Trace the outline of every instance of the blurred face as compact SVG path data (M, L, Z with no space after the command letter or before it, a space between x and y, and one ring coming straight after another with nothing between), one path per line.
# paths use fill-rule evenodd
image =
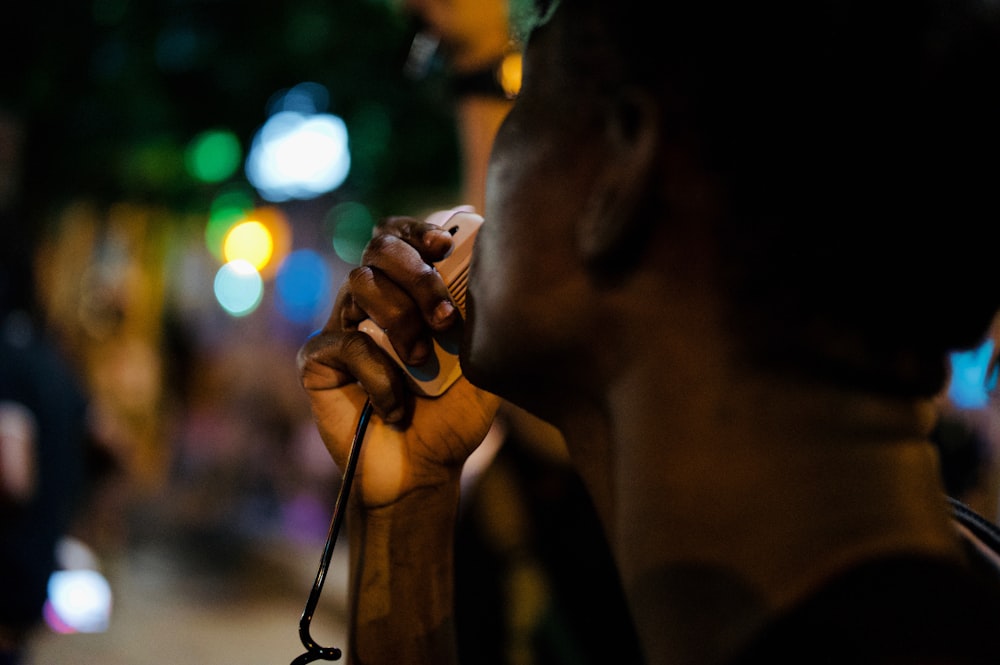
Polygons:
M463 358L466 375L477 384L537 412L539 408L527 393L532 389L551 394L553 386L569 381L580 365L579 355L594 337L589 311L589 283L576 255L574 222L587 212L589 186L600 160L600 147L588 131L591 118L586 105L564 82L568 79L554 64L561 59L552 57L562 35L558 16L535 32L525 54L524 77L520 96L496 137L488 176L485 221L476 243L470 277L469 314Z
M426 23L427 29L441 40L443 48L447 51L450 64L459 70L466 70L486 64L494 60L505 51L509 38L507 7L508 0L400 0L401 8Z

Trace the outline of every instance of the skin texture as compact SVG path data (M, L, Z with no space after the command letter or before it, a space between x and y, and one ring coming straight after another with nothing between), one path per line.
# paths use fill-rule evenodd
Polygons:
M868 146L889 130L858 111L827 118L826 95L858 94L874 116L891 115L897 96L879 97L865 86L909 60L877 51L826 58L852 39L819 43L777 31L773 36L803 46L802 68L832 75L809 88L795 68L753 69L782 52L733 19L720 27L696 5L672 5L671 40L660 42L662 63L632 51L656 33L617 2L563 0L550 22L536 30L527 46L522 93L497 135L489 169L484 225L475 246L462 357L465 379L438 401L412 397L387 357L355 328L368 315L386 329L403 357L420 358L424 331L452 324L441 282L427 266L445 254L450 241L431 227L406 217L387 220L341 291L325 331L304 346L299 365L320 431L335 460L341 461L366 393L379 414L365 444L354 507L352 663L452 663L450 553L460 464L484 435L501 396L557 426L600 514L621 575L647 663L723 664L781 615L845 570L898 554L962 567L964 556L944 506L938 459L927 437L935 418L933 397L942 387L945 351L983 335L998 302L984 286L960 309L945 302L931 316L924 303L935 288L956 288L953 257L987 204L944 186L981 182L948 175L996 137L941 118L911 120L925 129L921 151L899 151L894 139ZM921 72L914 94L930 95L922 110L965 98L936 87L953 63ZM912 232L910 214L964 207L932 241ZM813 241L798 224L804 214L833 228L826 243ZM761 30L774 29L766 14L783 4L771 3L744 17ZM883 190L869 186L873 162L893 168ZM755 98L745 96L743 68L761 77ZM808 112L790 126L780 114L792 101ZM906 56L947 59L943 40L933 52L898 51ZM729 96L755 100L740 114L727 113ZM872 157L846 169L842 160L859 150ZM835 120L846 123L835 142L822 130ZM848 3L828 3L845 11L844 31L856 25ZM838 16L817 10L817 26ZM831 269L840 266L835 288L827 286ZM865 210L858 203L874 193L880 196ZM940 161L938 150L964 159Z
M300 372L320 433L335 462L345 467L356 423L367 396L377 412L369 426L358 463L351 500L352 624L357 632L349 645L348 660L353 663L420 663L431 652L444 664L455 660L452 608L453 524L457 514L461 465L486 434L500 401L491 395L475 389L462 377L443 397L433 400L407 395L403 377L389 358L356 325L369 316L387 329L402 358L415 363L428 351L419 323L445 328L458 316L439 277L422 262L440 260L450 248L451 237L435 229L415 240L425 253L417 254L401 238L413 240L414 219L390 219L370 251L380 253L379 259L366 255L365 267L354 270L338 297L333 316L321 332L309 340L300 351ZM400 261L393 261L385 247L405 247ZM413 275L405 274L417 262L424 266ZM398 276L394 283L372 274ZM420 292L419 304L405 295ZM368 301L376 290L382 297Z

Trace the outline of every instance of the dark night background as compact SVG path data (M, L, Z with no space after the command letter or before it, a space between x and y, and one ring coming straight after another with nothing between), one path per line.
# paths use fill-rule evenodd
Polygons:
M329 295L353 264L338 248L333 213L363 210L362 220L390 214L418 214L457 204L460 168L447 83L439 67L417 81L403 71L415 28L391 0L33 0L6 3L0 16L0 297L4 312L31 307L85 390L91 414L85 485L69 535L95 557L115 596L110 625L104 633L65 635L43 628L33 649L37 663L99 664L288 662L298 654L297 620L313 577L340 476L316 435L297 377L294 353L319 320L291 321L277 307L275 270L264 274L263 300L253 313L231 317L213 297L213 277L221 262L205 244L214 203L226 191L253 192L242 167L220 182L194 178L184 159L195 138L208 131L228 132L239 140L242 160L280 94L302 83L318 83L329 95L325 111L343 119L349 135L351 170L342 186L309 199L269 203L258 196L253 205L277 208L287 219L291 249L312 251L328 269L311 289ZM331 642L342 626L344 593L334 569L316 621L321 641ZM355 245L367 229L353 225Z
M304 81L322 83L330 92L329 111L343 117L354 139L357 162L346 187L353 195L390 208L421 189L449 187L455 183L454 140L443 86L433 78L416 84L403 76L403 65L414 29L389 0L291 0L283 2L237 2L230 0L93 0L89 2L41 1L8 3L0 23L0 56L4 71L0 102L23 116L28 130L25 202L31 212L43 212L67 198L81 194L107 199L144 198L180 207L199 207L208 194L183 173L181 153L186 142L203 129L226 127L247 141L264 119L268 100L278 91ZM365 144L366 115L374 108L388 116L392 135L369 149Z

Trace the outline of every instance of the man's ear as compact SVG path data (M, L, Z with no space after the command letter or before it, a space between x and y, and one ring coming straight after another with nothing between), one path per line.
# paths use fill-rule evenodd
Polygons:
M605 158L593 183L584 217L576 222L577 247L583 261L595 272L595 276L612 279L634 262L648 235L651 197L650 185L655 181L653 172L658 162L661 132L659 107L655 99L645 91L630 89L620 95L608 112L600 139L607 148L601 153Z

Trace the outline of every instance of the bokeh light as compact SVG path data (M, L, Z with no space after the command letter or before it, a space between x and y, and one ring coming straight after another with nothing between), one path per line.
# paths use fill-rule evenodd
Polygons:
M241 185L235 185L222 190L211 202L209 217L205 230L205 243L207 248L216 259L223 261L222 247L227 233L235 224L248 218L254 207L254 197L251 189Z
M332 208L326 219L327 226L332 231L332 242L334 250L338 257L347 263L354 265L359 265L364 248L371 238L374 221L372 214L366 206L357 202L342 202Z
M997 386L997 368L990 366L994 348L994 340L988 339L978 348L964 352L955 352L950 354L951 376L947 393L952 403L959 407L972 409L986 407L990 396Z
M243 260L253 266L256 271L261 270L271 259L273 252L273 241L270 231L259 221L250 220L238 223L229 230L223 243L223 256L226 261Z
M279 91L268 101L267 112L269 116L286 111L296 112L307 115L322 113L328 110L329 98L329 92L325 86L319 83L307 81L295 85L288 89Z
M214 293L219 304L230 315L238 317L248 315L257 309L263 297L263 280L255 267L245 260L237 259L224 264L217 272L214 282Z
M271 116L253 139L246 164L246 177L265 200L279 202L295 199L310 199L338 188L345 181L350 169L350 157L346 125L340 117L329 114L305 114L294 111L283 111Z
M292 244L292 228L284 212L276 206L264 206L253 210L247 215L246 220L256 222L262 225L270 236L272 249L270 260L263 265L259 266L258 270L265 280L271 279L285 258L291 250Z
M332 272L326 261L315 251L307 249L300 249L289 254L278 271L275 281L276 307L285 318L295 323L304 324L315 321L331 307L333 290L330 286Z
M216 183L224 181L233 175L239 167L242 159L242 149L238 138L230 130L209 130L199 134L189 142L185 155L185 164L190 175L201 182Z
M93 633L106 631L109 624L113 598L110 585L105 577L94 569L58 570L51 574L48 583L48 599L43 610L46 622L53 630L63 633Z
M516 97L520 90L522 77L522 57L520 53L513 52L506 55L501 63L499 74L499 82L506 95L511 98Z

